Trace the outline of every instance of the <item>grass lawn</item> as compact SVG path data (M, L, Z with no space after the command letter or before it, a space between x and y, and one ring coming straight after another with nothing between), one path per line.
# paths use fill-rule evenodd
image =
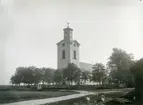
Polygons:
M76 94L79 92L65 91L16 91L12 90L14 91L0 91L0 103L7 103L21 101L28 100L37 99L41 99L53 97L63 96L72 94Z

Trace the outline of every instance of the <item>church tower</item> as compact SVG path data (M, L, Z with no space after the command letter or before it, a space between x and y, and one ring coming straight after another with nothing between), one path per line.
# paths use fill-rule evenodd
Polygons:
M57 54L58 58L57 57L58 61L57 63L59 64L57 65L59 70L60 69L67 67L69 63L73 63L77 65L79 68L79 48L80 44L75 40L73 40L73 29L69 27L69 22L67 25L67 28L63 29L64 33L64 39L57 43L57 52L58 56Z

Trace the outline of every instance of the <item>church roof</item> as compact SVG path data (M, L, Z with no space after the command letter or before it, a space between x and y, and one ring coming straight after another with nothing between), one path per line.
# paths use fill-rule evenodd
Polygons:
M75 43L77 43L78 47L80 45L78 41L74 40L72 41ZM57 45L62 44L60 43L64 42L64 39L62 40L61 41L57 43Z
M63 40L62 40L56 44L58 45L63 42L65 41Z
M80 62L80 68L84 70L92 72L90 71L94 70L92 69L93 65L88 63L82 62Z
M76 40L74 40L75 44L76 42L78 46L80 45L78 41Z
M63 29L64 31L67 30L68 31L69 30L73 31L73 29L68 27Z

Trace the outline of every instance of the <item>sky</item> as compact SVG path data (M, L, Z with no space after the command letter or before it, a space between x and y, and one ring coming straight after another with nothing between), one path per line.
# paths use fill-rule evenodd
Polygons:
M56 43L63 39L63 29L67 26L67 22L69 22L70 26L73 30L73 37L81 44L80 49L80 61L89 63L93 64L98 62L107 63L108 59L112 52L112 48L116 47L124 50L128 53L133 53L136 60L143 57L143 8L143 1L137 0L1 0L0 7L0 85L5 85L9 84L10 78L15 72L16 67L22 66L26 66L47 67L57 68L57 48Z

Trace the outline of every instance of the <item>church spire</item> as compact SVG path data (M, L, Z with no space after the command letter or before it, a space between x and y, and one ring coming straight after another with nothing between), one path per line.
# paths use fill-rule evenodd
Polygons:
M70 24L71 23L67 22L67 27L62 30L69 30L73 31L73 29L69 27L71 26L69 26Z
M67 27L63 29L64 31L64 40L68 41L69 42L73 40L72 34L73 30L73 29L69 27L69 21L67 24Z
M70 25L69 21L67 24L67 28L69 28L69 23Z

